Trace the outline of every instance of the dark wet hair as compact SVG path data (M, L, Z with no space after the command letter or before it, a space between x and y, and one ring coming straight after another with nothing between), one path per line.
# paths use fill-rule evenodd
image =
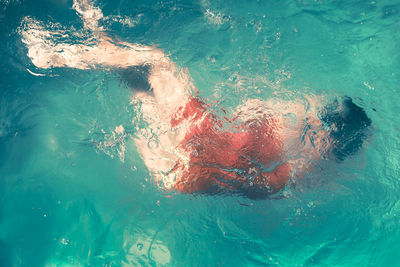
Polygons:
M320 114L321 121L330 129L330 136L333 140L332 153L337 162L341 162L347 157L356 153L361 147L368 133L368 129L371 125L371 121L364 110L364 109L355 104L350 97L345 97L334 101L330 104L326 106Z
M126 68L116 70L119 74L121 79L128 87L134 91L139 92L148 92L152 91L152 89L150 85L148 80L151 67L148 65L144 65L140 66L133 66Z

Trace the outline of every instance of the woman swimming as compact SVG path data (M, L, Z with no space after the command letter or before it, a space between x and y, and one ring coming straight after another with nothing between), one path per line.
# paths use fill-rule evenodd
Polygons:
M323 100L319 97L309 97L306 105L298 101L269 100L265 101L254 99L248 100L237 108L234 114L228 115L211 111L210 106L200 97L187 72L180 70L160 49L111 39L98 24L103 15L100 9L93 6L89 0L74 0L73 6L82 19L84 27L93 33L93 45L60 43L52 41L58 33L48 30L32 18L25 18L22 39L28 49L28 56L37 68L46 69L60 67L83 69L102 68L118 72L121 78L132 89L133 97L141 102L141 112L154 136L138 135L134 140L142 159L157 183L161 184L165 188L187 193L209 193L230 192L242 194L252 198L263 198L284 188L290 180L302 177L316 166L318 161L331 158L341 161L359 149L365 136L365 130L370 126L371 122L362 109L354 104L350 98L344 98L327 106L322 106ZM154 137L157 141L151 142Z

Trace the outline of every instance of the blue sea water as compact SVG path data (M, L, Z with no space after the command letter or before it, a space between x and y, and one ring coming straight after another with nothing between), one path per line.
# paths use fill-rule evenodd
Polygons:
M102 24L108 33L125 41L159 46L180 66L187 68L201 96L211 102L217 100L228 110L232 110L246 98L268 99L274 97L297 99L311 94L334 98L347 95L365 110L372 121L373 134L367 139L362 150L342 163L327 162L286 190L283 198L253 200L238 196L183 195L160 190L153 183L129 135L145 128L137 108L130 100L131 92L123 86L116 75L106 70L76 70L70 69L38 70L31 64L20 35L21 22L27 15L51 26L58 22L66 27L83 28L70 0L0 0L0 266L312 266L400 266L400 109L400 2L396 0L373 0L369 1L331 0L170 1L96 0L94 4L102 9L105 17ZM112 130L123 124L128 136L114 136ZM47 75L34 77L26 69Z

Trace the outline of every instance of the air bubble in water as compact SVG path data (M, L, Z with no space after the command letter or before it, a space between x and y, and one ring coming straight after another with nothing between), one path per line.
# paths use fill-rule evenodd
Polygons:
M68 245L70 241L69 239L63 238L60 240L60 243L64 245Z

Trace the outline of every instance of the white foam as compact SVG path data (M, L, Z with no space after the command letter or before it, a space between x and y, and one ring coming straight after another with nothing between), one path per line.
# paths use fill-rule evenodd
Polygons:
M93 5L92 1L88 0L74 0L73 3L73 7L76 11L82 18L84 25L84 27L93 31L94 32L98 32L103 31L103 27L99 26L99 21L103 19L104 17L102 12L100 8Z

